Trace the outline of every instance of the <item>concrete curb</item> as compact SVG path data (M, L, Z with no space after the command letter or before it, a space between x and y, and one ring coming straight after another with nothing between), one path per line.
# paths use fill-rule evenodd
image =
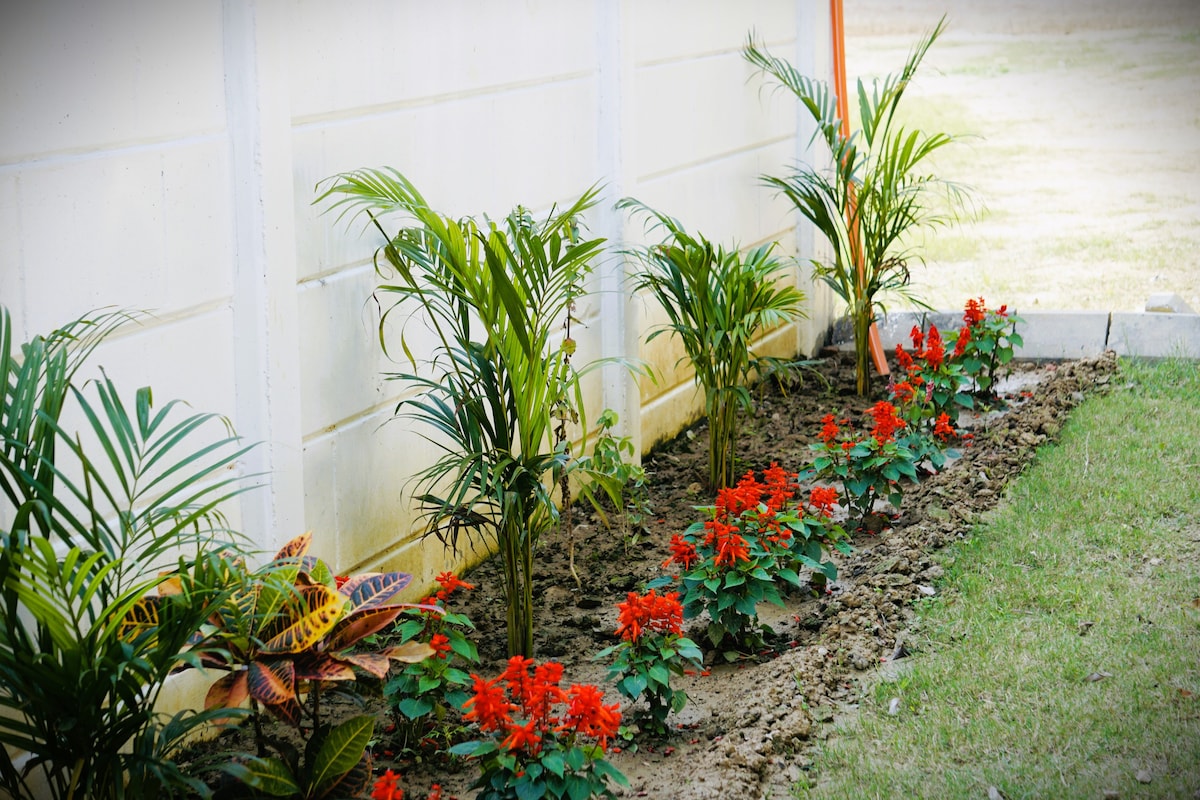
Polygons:
M1147 312L1050 311L1018 313L1023 321L1017 328L1025 344L1014 351L1017 358L1033 360L1071 360L1099 355L1113 349L1118 355L1152 358L1179 357L1200 360L1200 314ZM962 327L962 312L937 312L895 311L881 317L878 327L885 350L892 351L896 345L911 346L910 331L916 325L927 331L931 324L948 334ZM850 343L853 339L848 321L841 319L835 325L831 336L834 344Z

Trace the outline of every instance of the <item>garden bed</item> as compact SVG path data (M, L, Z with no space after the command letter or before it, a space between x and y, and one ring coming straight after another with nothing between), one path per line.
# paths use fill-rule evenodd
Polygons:
M1098 359L1058 364L1019 364L1006 389L1010 395L1007 409L964 416L959 422L974 434L972 443L948 469L906 490L902 510L883 531L855 531L850 556L835 556L840 574L824 595L798 590L786 596L786 607L760 606L760 618L774 630L766 652L732 662L706 654L706 670L679 682L690 698L666 738L653 739L636 733L614 744L608 759L630 779L630 787L616 792L627 797L681 798L786 796L809 762L808 749L831 729L827 722L853 707L863 684L881 664L902 659L914 619L912 603L935 593L943 568L934 562L937 549L968 534L973 521L999 501L1008 482L1030 462L1036 448L1057 436L1069 411L1093 388L1109 383L1117 364L1112 354ZM616 604L647 581L663 575L668 539L702 517L695 509L714 500L701 484L707 472L707 428L701 422L645 459L652 509L637 537L626 537L577 505L573 511L573 536L556 531L538 549L535 588L537 658L559 660L565 667L564 683L595 683L606 689L609 703L619 698L605 678L607 665L592 656L615 642ZM743 419L739 437L739 471L762 470L774 462L793 472L806 467L824 415L830 412L853 416L870 405L853 395L853 362L848 354L834 352L799 386L763 386L754 413ZM467 614L476 624L481 676L499 675L507 657L500 569L490 560L466 576L478 588L454 595L451 610ZM456 766L435 760L417 764L402 758L385 733L374 748L376 770L392 768L403 775L409 797L422 798L432 783L442 784L445 797L470 797L475 765ZM691 620L690 637L702 643L703 619ZM568 545L572 539L577 578L569 572ZM223 737L218 746L237 749L237 740ZM380 703L381 731L389 720Z

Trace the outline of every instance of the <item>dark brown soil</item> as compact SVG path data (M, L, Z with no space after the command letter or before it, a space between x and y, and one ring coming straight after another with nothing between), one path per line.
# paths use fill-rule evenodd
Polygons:
M826 594L792 593L784 607L760 606L761 619L773 627L773 653L754 661L712 663L709 675L686 678L689 706L670 720L675 727L666 739L650 740L637 735L609 760L631 780L620 796L668 799L784 797L809 764L812 744L828 734L830 719L853 705L861 683L884 661L902 658L914 600L935 593L942 570L932 557L939 548L966 535L973 521L999 502L1008 483L1035 458L1036 448L1057 437L1068 413L1089 391L1111 381L1117 362L1111 354L1095 360L1043 365L1021 364L1001 389L1009 394L1007 407L960 420L975 433L973 442L947 470L908 490L892 526L874 535L860 531L853 536L853 554L838 558L839 578ZM584 682L605 686L606 665L591 656L615 641L616 604L646 581L661 576L669 538L701 517L694 508L713 501L702 485L707 469L707 430L703 421L646 458L652 510L635 540L603 525L595 514L575 506L573 534L555 533L539 547L534 588L537 606L537 656L565 664L565 683ZM824 413L852 415L870 404L853 395L853 365L846 355L833 352L816 375L785 391L765 385L753 413L743 418L739 441L739 470L762 470L774 462L794 472L805 468ZM482 676L498 675L507 656L499 569L487 561L467 576L479 588L456 596L452 610L466 612L477 624ZM403 773L409 796L421 800L431 783L441 783L447 796L469 797L474 768L395 761L384 754L393 748L384 736L376 749L376 766ZM568 549L572 544L578 582L568 569ZM701 643L702 620L693 620L692 638ZM608 701L620 698L607 684Z

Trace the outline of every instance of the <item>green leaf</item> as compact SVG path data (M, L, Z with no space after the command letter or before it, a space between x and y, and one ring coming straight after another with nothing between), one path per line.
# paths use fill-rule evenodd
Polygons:
M244 771L240 777L243 782L260 792L277 797L290 797L301 793L301 788L290 769L279 758L255 758L247 761L244 766Z
M640 697L646 689L648 682L646 676L636 673L627 676L620 681L617 686L621 694L631 699L636 699Z
M655 663L650 666L648 670L649 678L661 686L665 686L669 685L670 678L670 674L666 666L661 663Z
M319 792L330 786L360 762L374 732L374 717L363 715L346 721L331 730L317 752L311 768L311 783Z
M562 756L558 751L548 750L544 754L540 760L545 769L559 777L563 776L565 769L565 764Z
M427 714L434 709L433 703L429 700L425 698L410 698L402 699L397 705L397 709L409 719L414 720Z

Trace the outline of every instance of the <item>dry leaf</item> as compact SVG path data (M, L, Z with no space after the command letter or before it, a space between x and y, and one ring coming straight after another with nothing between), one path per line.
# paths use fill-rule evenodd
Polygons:
M988 800L1005 800L1005 797L996 786L988 786Z
M1107 678L1112 677L1112 674L1104 671L1098 671L1090 674L1084 679L1088 682L1097 682Z
M899 698L892 698L889 703L888 710L889 715L896 715L900 712L901 702Z
M1085 636L1088 632L1091 627L1095 624L1093 621L1082 621L1078 623L1078 632L1080 636Z
M1152 776L1150 772L1144 769L1138 771L1135 776L1135 778L1139 783L1148 784L1152 781Z

